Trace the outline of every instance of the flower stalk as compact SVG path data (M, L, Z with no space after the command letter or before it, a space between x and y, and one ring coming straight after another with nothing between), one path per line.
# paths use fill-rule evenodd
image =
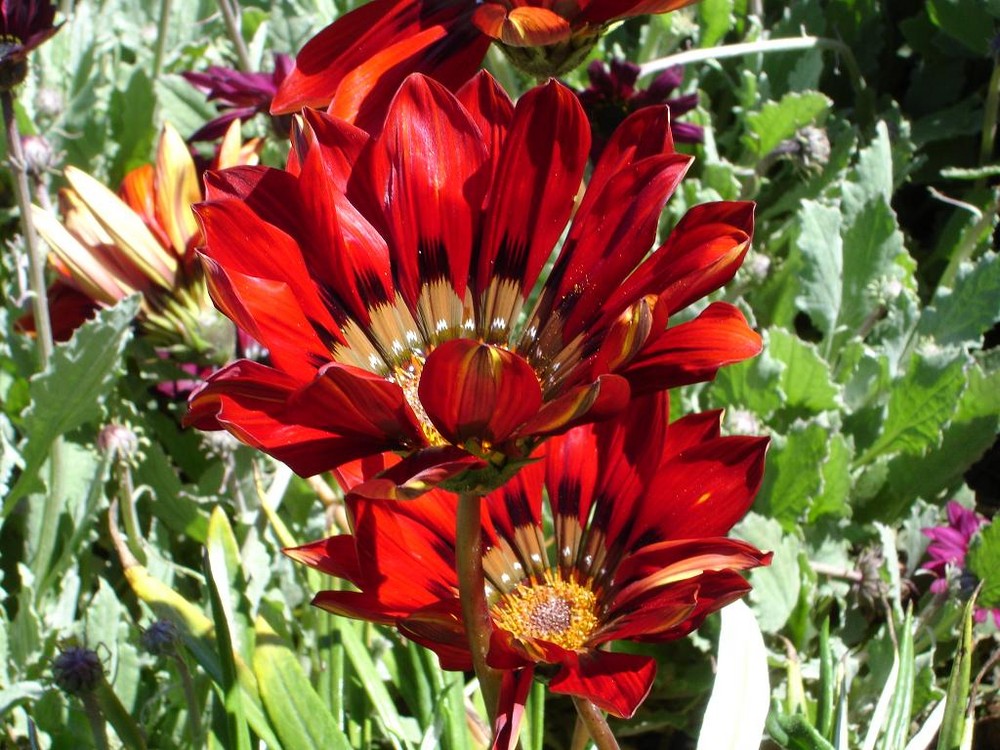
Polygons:
M573 696L573 702L579 715L587 729L594 743L598 750L619 750L619 746L607 722L604 713L591 702L578 696Z
M487 664L487 656L493 627L485 595L485 580L482 559L481 509L483 497L473 493L461 493L458 500L456 546L456 572L458 576L461 605L475 671L479 681L489 720L492 727L497 708L499 693L499 672Z
M238 10L231 4L231 0L218 0L218 5L223 16L228 35L234 46L240 70L244 72L249 72L253 69L247 48L242 36Z

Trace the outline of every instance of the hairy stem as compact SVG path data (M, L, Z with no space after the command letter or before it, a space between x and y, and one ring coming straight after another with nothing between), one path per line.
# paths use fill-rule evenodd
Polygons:
M216 0L223 16L227 31L236 51L238 62L238 67L244 72L250 72L252 68L247 48L242 35L240 24L238 8L231 4L232 0Z
M480 686L491 726L495 718L499 694L500 674L486 663L493 626L485 594L485 580L482 562L481 495L461 492L458 499L456 545L456 565L463 616L474 667Z
M598 750L620 750L619 745L612 732L602 711L590 701L573 695L573 701L578 713Z

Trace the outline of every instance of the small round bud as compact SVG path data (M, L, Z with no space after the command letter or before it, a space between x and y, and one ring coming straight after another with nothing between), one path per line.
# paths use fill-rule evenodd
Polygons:
M163 656L173 653L179 638L179 632L173 623L167 620L158 620L143 632L139 641L146 651L155 656Z
M99 449L113 459L131 460L137 455L139 447L139 440L136 434L127 426L116 423L109 423L102 428L97 439L97 444Z
M829 161L831 153L831 145L827 133L824 129L811 126L806 126L797 132L796 136L801 148L800 157L805 168L820 168L826 165Z
M22 137L22 151L26 169L31 175L38 176L53 168L56 164L56 160L54 150L47 139L39 135L28 135Z
M62 93L56 89L47 87L42 87L37 92L35 98L35 106L37 114L42 117L53 119L57 118L64 110L64 99Z
M881 551L873 548L867 548L860 553L857 560L857 570L861 575L861 580L856 587L856 592L859 604L864 611L874 613L880 610L881 602L889 595L889 587L882 575L882 567L885 561Z
M765 279L770 269L771 259L766 255L756 252L751 252L748 256L743 266L749 274L754 280L761 281Z
M92 692L103 678L103 667L97 653L89 649L75 646L64 649L53 661L53 674L56 685L65 692L74 695Z

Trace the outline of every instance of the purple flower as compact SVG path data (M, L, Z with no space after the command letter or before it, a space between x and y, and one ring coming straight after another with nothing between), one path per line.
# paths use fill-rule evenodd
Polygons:
M223 135L231 122L236 119L246 120L259 113L269 113L271 103L280 85L288 75L294 64L293 57L276 52L273 73L246 73L219 66L211 66L203 72L184 72L183 77L196 88L206 94L209 101L216 101L221 114L194 133L190 138L191 142L215 140ZM287 132L287 117L275 118L276 130Z
M0 0L0 90L8 90L23 81L27 71L26 60L27 54L57 32L59 26L54 25L55 6L46 0Z
M577 92L592 124L593 136L591 157L595 162L603 150L608 136L630 113L647 106L665 104L669 105L671 116L671 132L675 142L698 143L704 141L704 129L700 126L689 123L678 122L677 118L695 108L698 103L698 94L693 94L670 98L673 91L679 87L683 80L683 68L677 65L658 75L646 89L637 89L636 85L640 72L639 66L623 59L613 59L609 66L600 60L594 60L587 68L590 85L587 89Z
M948 591L950 579L957 578L962 589L973 589L978 582L973 573L965 568L965 561L971 540L988 521L982 516L954 501L950 501L946 507L948 524L943 526L924 528L921 533L932 540L927 549L928 561L920 568L934 574L937 578L930 586L931 591L942 595ZM1000 628L1000 609L976 608L975 622L983 623L991 613L996 624Z

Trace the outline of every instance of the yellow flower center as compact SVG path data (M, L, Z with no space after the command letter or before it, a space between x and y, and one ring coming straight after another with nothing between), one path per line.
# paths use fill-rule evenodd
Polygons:
M423 435L430 445L435 446L449 445L448 441L440 434L429 418L420 400L418 389L423 366L425 359L413 353L408 363L399 365L394 368L391 379L402 389L408 404L419 422Z
M549 642L568 650L579 650L586 642L598 624L596 612L596 597L590 589L547 573L544 582L536 583L526 580L500 598L493 608L491 613L497 627L504 629L520 640L537 639Z

